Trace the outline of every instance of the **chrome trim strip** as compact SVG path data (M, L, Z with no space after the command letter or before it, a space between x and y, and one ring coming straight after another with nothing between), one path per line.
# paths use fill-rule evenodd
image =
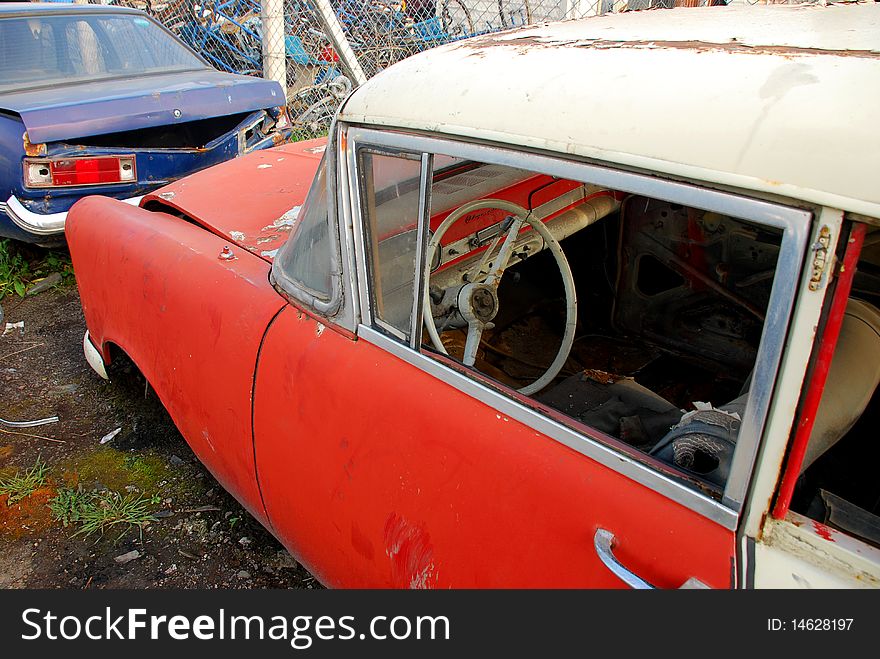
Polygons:
M373 320L367 265L366 248L366 238L362 219L364 215L361 205L362 196L359 181L357 175L357 145L349 130L347 145L347 173L348 195L351 205L351 211L355 258L356 262L356 274L358 282L357 294L361 313L361 323L372 324Z
M648 466L616 451L603 443L581 434L468 377L438 361L407 346L368 326L362 324L358 328L358 336L466 394L490 406L506 416L528 425L536 431L617 472L704 516L731 531L736 530L737 514L716 501L681 483L652 469Z
M29 210L13 195L7 201L4 209L12 221L20 228L30 233L38 235L51 235L60 233L64 231L67 216L67 212L48 214L35 213ZM136 206L140 203L142 195L131 198L118 200Z
M466 142L351 126L349 130L350 146L358 143L403 150L445 154L486 163L506 165L521 169L526 167L536 172L673 202L759 223L783 231L773 288L759 348L762 359L758 361L728 480L722 500L721 515L713 508L694 507L731 530L736 528L736 517L744 500L768 412L791 316L812 216L809 211L689 184L592 164L563 159L564 154L554 157ZM629 476L632 468L616 468L615 464L626 465L635 464L629 459L612 452L615 458L607 465ZM560 425L528 409L530 425L536 426L536 418L556 426ZM370 323L368 301L362 298L364 323ZM363 263L362 236L358 236L359 260ZM580 451L566 434L562 442ZM367 272L360 267L361 284L367 281ZM680 484L675 483L673 499L677 500ZM493 392L492 404L497 404L498 393ZM441 371L446 378L453 371L446 369ZM725 521L728 515L733 515L733 522ZM459 388L465 391L471 389L466 385ZM350 147L351 159L355 149ZM669 480L657 474L662 481Z
M336 223L330 218L330 231L338 234L338 246L340 262L339 292L341 299L339 309L332 320L354 334L359 320L359 307L357 295L358 287L353 243L351 207L346 184L347 178L347 161L342 151L345 138L343 129L335 130L335 118L331 128L332 139L328 143L328 147L333 149L333 161L336 172L333 176L334 182L330 189L336 201Z
M779 209L787 212L779 220L784 231L766 315L759 345L758 355L765 357L756 361L745 410L722 501L726 505L738 510L742 508L750 483L780 369L782 355L789 329L797 292L800 288L803 255L806 250L812 217L810 213L793 209Z
M430 220L430 202L432 179L433 156L423 152L421 159L419 202L415 262L415 271L413 304L410 319L410 347L417 349L421 341L420 322L421 299L417 292L423 290L426 270L424 266L424 261L429 233L426 229Z
M83 338L83 349L86 361L89 365L99 376L105 380L109 380L103 358L98 350L91 341L89 332L87 329Z

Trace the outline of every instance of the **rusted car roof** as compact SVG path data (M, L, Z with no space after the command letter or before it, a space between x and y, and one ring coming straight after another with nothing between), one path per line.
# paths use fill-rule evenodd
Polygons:
M875 129L880 112L880 3L855 5L679 8L669 11L634 12L522 29L460 42L419 54L377 75L352 95L340 115L346 121L439 132L565 153L668 174L800 199L869 215L880 216L880 191L871 173L880 169L880 132Z

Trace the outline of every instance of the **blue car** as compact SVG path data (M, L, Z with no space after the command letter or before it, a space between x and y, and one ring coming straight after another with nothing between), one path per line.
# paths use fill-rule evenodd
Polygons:
M101 5L2 3L0 7L0 236L43 245L63 244L67 210L82 196L99 194L137 203L142 195L182 176L251 151L271 146L289 139L292 130L281 86L275 82L217 71L156 21L138 10Z

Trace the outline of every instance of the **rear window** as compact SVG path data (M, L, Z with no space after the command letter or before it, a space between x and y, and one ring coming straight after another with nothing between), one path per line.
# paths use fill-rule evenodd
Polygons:
M128 14L78 14L76 15L43 15L0 19L0 91L9 91L64 83L88 81L120 76L135 76L161 72L201 69L207 66L180 42L148 17Z

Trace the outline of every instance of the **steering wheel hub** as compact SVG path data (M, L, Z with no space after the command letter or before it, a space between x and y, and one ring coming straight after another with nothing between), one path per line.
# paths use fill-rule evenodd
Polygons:
M495 287L484 284L467 284L461 288L458 297L458 308L461 315L468 323L477 322L485 324L491 321L497 314L499 307L499 303Z

